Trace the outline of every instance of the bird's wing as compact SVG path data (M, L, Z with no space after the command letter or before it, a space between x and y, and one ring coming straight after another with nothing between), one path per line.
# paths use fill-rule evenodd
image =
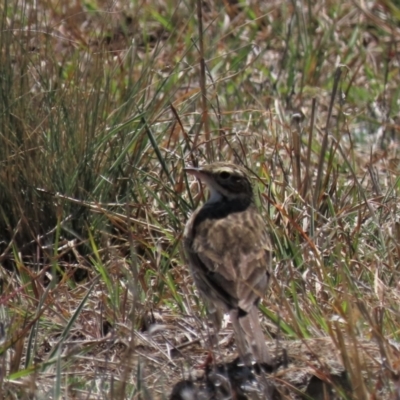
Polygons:
M228 308L239 306L242 310L249 312L252 306L265 292L268 282L268 273L271 257L271 247L268 236L264 229L264 222L260 216L253 214L251 220L244 214L240 216L236 213L234 223L228 218L217 221L204 220L197 228L196 236L193 241L193 251L201 264L202 278L210 290L221 291L223 295L215 294L224 299Z

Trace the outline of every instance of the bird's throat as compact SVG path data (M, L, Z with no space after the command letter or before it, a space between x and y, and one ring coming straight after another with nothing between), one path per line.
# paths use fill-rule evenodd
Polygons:
M215 203L220 202L223 198L224 197L219 191L212 187L209 187L210 194L209 198L206 203L207 204L211 204Z

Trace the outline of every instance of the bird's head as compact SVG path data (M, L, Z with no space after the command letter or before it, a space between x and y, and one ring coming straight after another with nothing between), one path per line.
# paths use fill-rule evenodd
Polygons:
M247 199L252 200L253 196L252 187L249 178L245 169L237 165L223 162L217 162L212 164L202 166L197 168L193 167L185 168L185 171L195 176L208 186L210 192L210 196L208 203L218 202L224 198L228 200L233 200L238 199L242 200Z

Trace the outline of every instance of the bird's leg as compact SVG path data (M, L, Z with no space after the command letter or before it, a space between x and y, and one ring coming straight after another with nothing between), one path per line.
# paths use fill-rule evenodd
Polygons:
M210 338L211 343L211 347L218 345L218 334L220 330L222 325L223 313L221 310L211 307L209 309L209 317L212 323L213 329L212 335Z

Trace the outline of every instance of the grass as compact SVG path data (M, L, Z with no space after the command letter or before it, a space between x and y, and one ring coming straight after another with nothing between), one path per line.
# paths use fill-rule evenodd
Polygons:
M2 0L0 18L0 382L2 398L167 398L174 383L188 375L195 376L204 360L209 327L185 263L180 241L186 217L206 196L183 172L184 165L230 159L252 169L258 204L269 226L275 247L274 280L260 307L269 342L331 338L354 390L350 393L336 385L339 398L364 399L397 397L398 351L392 344L399 342L399 241L398 204L399 176L398 137L399 87L397 36L399 9L393 0L366 6L365 2L311 2L261 3L254 1L205 3L200 14L198 4L167 1L122 2L111 7L103 1L74 2L71 6L54 0L13 2ZM354 350L368 339L377 345L378 357L366 364ZM223 330L218 361L235 354L227 329ZM322 365L315 373L324 377Z

